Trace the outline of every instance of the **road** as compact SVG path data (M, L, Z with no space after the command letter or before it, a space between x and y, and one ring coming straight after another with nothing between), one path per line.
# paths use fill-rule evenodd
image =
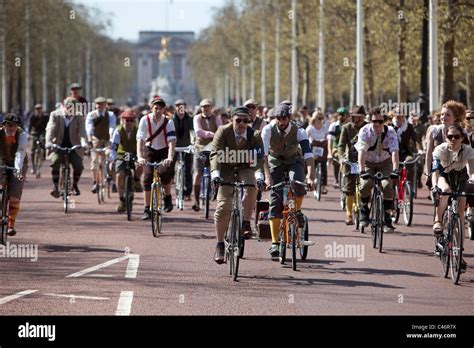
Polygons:
M139 220L143 210L142 193L136 198L132 222L128 222L125 215L114 212L118 201L117 193L100 206L90 189L92 183L89 163L85 162L86 169L80 184L82 194L76 198L70 214L64 214L61 201L50 196L51 178L48 166L44 165L42 178L38 180L29 175L17 224L18 235L9 239L12 244L24 244L39 250L36 258L1 257L0 315L320 315L470 315L474 306L474 241L467 240L465 247L465 257L470 269L461 275L460 286L441 276L441 262L433 256L434 242L431 231L432 207L423 189L416 200L414 223L410 228L397 224L395 234L385 235L383 254L372 248L370 235L359 232L344 224L344 215L340 210L336 190L331 187L320 203L307 195L303 205L310 222L310 237L316 244L310 248L307 261L299 263L297 271L292 271L290 264L282 265L269 259L267 242L249 241L246 246L245 257L241 262L239 282L233 282L228 275L228 266L214 264L215 237L212 220L204 220L202 212L193 212L188 201L183 211L174 210L165 216L163 234L156 238L152 236L150 222ZM353 246L362 253L358 255L341 255L329 253L345 245Z

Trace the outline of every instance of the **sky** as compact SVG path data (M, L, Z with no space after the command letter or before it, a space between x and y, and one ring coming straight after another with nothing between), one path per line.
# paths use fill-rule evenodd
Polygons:
M99 9L107 15L112 23L112 28L107 33L111 38L116 39L122 38L131 41L138 41L138 31L162 31L166 30L175 31L193 31L197 34L203 29L210 25L212 18L212 8L217 8L222 6L226 0L117 0L74 0L74 2Z

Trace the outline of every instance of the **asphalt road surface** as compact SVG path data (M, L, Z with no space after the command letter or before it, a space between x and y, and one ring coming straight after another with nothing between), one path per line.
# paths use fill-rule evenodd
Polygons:
M1 258L0 315L418 315L470 315L474 306L474 241L466 240L465 259L470 267L457 285L442 277L441 263L434 255L434 240L431 230L433 205L426 199L427 191L422 189L416 202L413 226L396 225L396 232L384 236L384 253L372 248L370 235L361 233L344 224L344 213L340 210L337 190L329 186L329 193L316 203L311 193L306 196L303 206L310 222L310 239L317 244L310 247L307 260L298 264L298 271L292 271L290 262L284 265L271 261L268 254L269 242L247 241L237 283L230 279L227 265L217 265L213 260L215 237L212 220L205 220L202 212L191 211L191 202L187 202L183 211L174 210L164 217L163 235L153 238L150 221L139 220L143 210L142 193L136 197L132 222L128 222L125 215L116 213L117 193L100 206L90 190L92 183L89 164L86 160L84 174L80 184L82 194L74 198L74 205L69 214L64 214L61 200L51 197L51 174L46 162L41 180L28 175L17 225L18 236L8 238L11 244L23 244L38 251L37 257L19 258L5 255ZM336 253L346 246L359 251L357 255Z

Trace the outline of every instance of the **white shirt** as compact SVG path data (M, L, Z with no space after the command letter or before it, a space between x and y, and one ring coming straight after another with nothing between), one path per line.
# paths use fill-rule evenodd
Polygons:
M338 120L334 122L332 122L329 126L328 131L327 140L331 140L336 138L336 136L329 133L335 133L336 129L336 127L340 125L340 121Z
M15 154L14 166L18 172L22 173L21 172L26 154L26 148L28 140L28 136L26 132L24 131L19 134L18 141L18 146L17 151ZM6 136L7 135L6 128L4 131Z
M455 151L448 148L448 143L442 143L435 148L433 152L433 167L438 160L444 169L444 172L448 173L452 170L459 171L466 167L469 161L474 160L474 150L471 146L466 144L462 144L461 147L463 150L461 154L461 149ZM474 168L469 168L469 170L471 173Z
M272 126L278 127L275 123L271 123L267 125L262 129L262 131L261 135L262 139L264 148L264 156L268 156L269 152L272 129L271 131ZM304 140L308 140L308 138L307 134L303 129L299 128L297 130L297 142L299 143ZM313 158L313 154L310 150L310 152L305 152L304 155L304 159ZM291 121L288 126L284 131L286 136L290 131L292 126Z
M153 114L150 113L140 119L137 134L137 140L142 140L146 142L146 139L152 136L161 126L165 120L165 116L161 117L158 123L155 123L154 119ZM159 150L167 147L171 140L176 140L175 126L173 121L169 120L167 124L165 129L157 136L152 140L151 144L146 143L146 145L151 145L152 149ZM149 122L151 126L151 132L150 134L149 127Z
M356 150L360 152L361 151L367 152L367 161L370 162L377 163L382 162L390 158L392 153L399 150L398 140L398 136L393 127L388 126L387 133L382 143L382 149L388 149L388 151L382 150L379 156L375 150L371 151L368 151L369 148L375 145L378 137L373 128L373 124L369 123L360 129L358 136L358 140L355 146Z
M326 140L326 137L328 133L328 129L324 124L320 130L316 129L313 125L309 125L306 129L306 132L308 136L310 143L310 144L314 141L321 141Z

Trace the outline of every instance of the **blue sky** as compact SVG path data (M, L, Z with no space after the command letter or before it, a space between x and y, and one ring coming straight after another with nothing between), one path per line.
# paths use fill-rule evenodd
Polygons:
M137 40L139 31L153 30L158 31L164 30L183 31L194 31L197 33L201 30L210 25L212 17L212 8L222 6L226 0L117 0L74 0L74 2L97 8L106 14L111 19L113 26L108 35L115 39L121 38L133 41ZM168 20L166 20L168 14Z

